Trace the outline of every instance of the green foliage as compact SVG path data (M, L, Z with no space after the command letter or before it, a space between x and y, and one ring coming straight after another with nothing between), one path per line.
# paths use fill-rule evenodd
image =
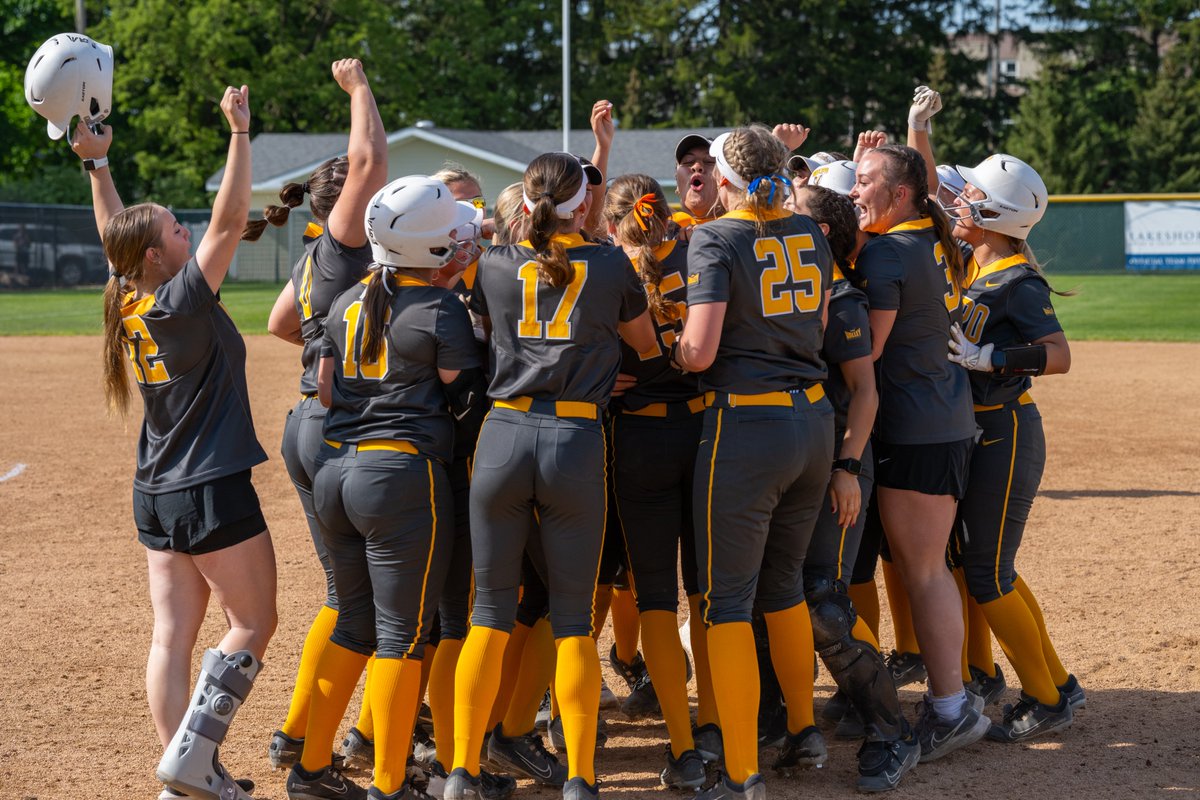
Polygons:
M1132 161L1144 189L1165 192L1200 192L1200 91L1200 20L1194 20L1180 27L1179 39L1166 58L1157 80L1140 98L1138 119L1128 135Z

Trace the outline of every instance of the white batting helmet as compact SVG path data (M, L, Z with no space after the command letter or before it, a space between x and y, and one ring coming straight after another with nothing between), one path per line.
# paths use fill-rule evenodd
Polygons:
M1008 154L993 154L974 168L959 166L958 171L966 181L985 194L985 200L967 201L972 219L977 226L1023 240L1027 238L1031 229L1044 215L1048 200L1048 192L1039 174L1028 164Z
M440 269L452 259L460 244L450 234L476 220L477 210L470 202L458 202L443 182L426 176L414 175L394 180L376 193L366 211L365 222L374 262L388 266Z
M849 195L855 184L855 175L857 164L852 161L835 161L819 167L813 171L809 179L809 185L821 186L843 195Z
M61 139L68 130L73 117L80 116L87 124L95 124L107 117L111 109L113 74L113 52L111 47L97 42L82 34L64 33L52 37L40 46L27 67L24 84L26 102L47 121L47 131L51 139Z

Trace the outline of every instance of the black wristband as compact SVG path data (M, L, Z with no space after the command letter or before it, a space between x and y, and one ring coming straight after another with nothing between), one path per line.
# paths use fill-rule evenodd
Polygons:
M992 356L992 365L995 374L1001 377L1020 376L1038 376L1044 374L1047 362L1047 352L1044 344L1017 346L994 350Z
M832 471L842 470L854 476L860 476L863 466L859 459L849 458L844 458L833 461L832 466Z

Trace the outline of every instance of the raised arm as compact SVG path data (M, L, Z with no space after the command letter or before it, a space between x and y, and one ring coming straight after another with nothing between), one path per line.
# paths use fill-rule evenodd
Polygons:
M590 119L595 141L595 146L591 159L592 163L597 167L605 180L597 190L592 190L593 196L583 228L589 231L600 231L604 227L601 222L608 175L608 164L615 133L615 126L612 115L613 104L607 100L599 100L594 103Z
M218 292L228 271L247 221L250 204L251 156L249 137L250 110L248 100L249 88L244 85L239 89L227 87L221 102L221 108L230 126L231 138L224 174L214 204L210 224L197 250L196 257L198 265L212 291Z
M71 140L72 149L85 163L91 161L93 168L89 172L93 201L93 208L99 234L103 238L104 230L109 220L125 208L116 189L108 163L107 154L112 141L112 126L100 125L100 134L95 133L81 119L77 124Z
M366 208L374 194L387 183L388 161L386 132L362 65L358 59L341 59L332 65L332 73L339 86L350 96L351 124L348 152L348 172L340 195L327 221L330 234L338 241L350 247L359 247L367 243L364 220Z
M930 195L936 197L938 186L937 166L932 149L931 138L932 125L929 120L942 109L942 100L939 93L925 86L919 86L915 91L908 118L907 145L919 151L926 163L927 183Z

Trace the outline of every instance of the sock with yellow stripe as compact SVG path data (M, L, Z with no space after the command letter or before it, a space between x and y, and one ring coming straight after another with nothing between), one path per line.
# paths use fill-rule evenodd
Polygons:
M611 584L598 584L595 590L593 604L592 635L594 639L598 639L607 619L613 596Z
M814 724L813 699L813 679L814 647L810 616L805 602L787 609L764 614L770 641L771 661L786 702L788 731L795 734Z
M982 671L990 678L996 678L996 666L992 646L992 631L980 606L972 597L968 597L968 625L966 631L966 638L969 664L977 669ZM963 676L968 676L970 672L964 672Z
M673 755L678 758L685 750L694 749L691 727L687 688L686 662L677 627L677 617L675 611L653 610L641 613L641 628L645 662L655 690L667 728Z
M373 784L383 795L391 794L399 790L406 777L406 758L410 747L419 697L421 677L421 662L408 659L378 658L376 662L369 691L369 699L375 724L375 756Z
M895 648L898 652L919 654L920 650L912 620L911 607L907 593L897 567L891 562L881 559L882 567L895 636Z
M690 613L688 622L697 691L697 708L696 723L698 727L708 724L720 726L713 686L708 643L708 636L700 609L701 594L688 595Z
M481 626L471 626L459 657L455 677L454 757L451 769L463 767L473 776L478 776L480 769L479 760L481 748L498 687L505 649L509 636L506 632Z
M460 639L442 639L432 658L427 651L425 658L432 661L428 686L428 699L433 721L433 737L435 741L447 743L447 747L454 742L455 684L455 673L464 642ZM439 755L448 761L452 761L452 754L444 752ZM418 692L416 699L419 708L420 696Z
M1015 669L1024 691L1041 703L1055 706L1059 701L1059 691L1044 660L1041 640L1036 622L1018 591L1011 592L995 600L980 605L1006 656Z
M614 642L618 659L628 664L633 662L637 654L640 629L640 619L633 590L614 587L610 610L613 626Z
M365 669L364 692L357 722L354 727L358 730L367 741L374 741L374 722L368 698L372 673L375 661L374 654L368 659Z
M532 629L528 626L518 623L514 627L506 646L501 677L496 699L489 720L488 730L493 730L503 719L510 704L514 688L520 672L525 645Z
M741 785L753 774L758 773L758 749L757 726L760 686L754 638L750 623L745 622L731 622L714 625L707 630L710 661L714 690L722 732L726 770L730 780ZM811 663L807 666L811 673Z
M971 630L970 626L969 601L970 596L965 581L965 576L961 568L951 569L959 594L964 634L961 651L960 664L960 673L964 682L970 680L969 646Z
M1027 608L1033 616L1038 627L1042 646L1042 653L1056 686L1062 686L1069 681L1070 675L1061 662L1058 655L1048 634L1043 614L1034 594L1022 578L1018 574L1013 581L1014 588L1021 594Z
M314 671L308 721L305 732L305 744L300 763L302 768L310 772L319 771L330 764L335 736L350 699L368 660L368 656L354 652L329 641L323 651Z
M523 655L509 705L502 719L502 734L507 737L523 736L534 729L538 709L547 687L555 672L556 660L556 647L551 627L548 620L544 619L539 621L526 638Z
M598 719L600 686L601 680L599 660L594 640L587 636L572 636L556 639L557 654L556 683L560 706L564 738L567 746L569 778L581 777L589 784L595 784L594 760Z
M852 583L848 588L848 592L859 618L869 628L878 650L880 617L881 613L878 590L874 580L858 583Z
M312 690L312 679L317 664L335 626L338 614L336 610L322 605L307 634L303 646L287 717L280 730L287 736L294 739L303 737L306 729Z
M855 622L852 631L852 636L859 641L870 645L877 653L879 650L879 644L872 631L865 621L860 616Z

